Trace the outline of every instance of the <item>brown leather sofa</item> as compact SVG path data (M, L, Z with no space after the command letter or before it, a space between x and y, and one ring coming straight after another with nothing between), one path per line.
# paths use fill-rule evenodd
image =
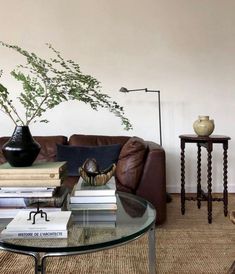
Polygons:
M146 199L154 205L157 211L157 224L160 224L164 222L166 218L166 189L165 166L165 153L162 147L153 142L145 141L142 139L137 137L117 136L104 136L86 135L74 134L68 138L64 136L33 136L41 145L41 150L36 161L57 161L57 144L71 145L76 146L93 146L117 144L121 144L122 147L117 164L116 173L117 190L121 191L133 193ZM78 177L68 177L65 182L66 185L72 189L73 185L77 182ZM0 148L10 138L8 137L0 137ZM4 163L5 159L0 149L0 163Z

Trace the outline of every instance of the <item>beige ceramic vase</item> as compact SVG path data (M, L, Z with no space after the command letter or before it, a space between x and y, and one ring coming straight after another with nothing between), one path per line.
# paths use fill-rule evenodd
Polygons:
M198 120L195 121L193 125L193 126L195 133L199 136L207 136L211 135L213 131L215 126L214 125L214 120L209 120L209 116L199 116Z

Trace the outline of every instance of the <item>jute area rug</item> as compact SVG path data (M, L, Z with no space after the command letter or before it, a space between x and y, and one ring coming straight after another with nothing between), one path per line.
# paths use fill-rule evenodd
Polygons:
M203 202L201 210L197 209L196 203L191 201L186 201L186 213L183 217L180 212L180 199L179 195L175 194L171 203L167 205L168 209L168 216L167 223L156 228L156 247L157 273L182 274L182 273L193 274L207 273L210 274L216 273L220 274L227 273L235 258L235 226L228 218L223 217L223 206L221 202L213 202L213 223L208 225L207 218L207 211L206 202ZM97 274L114 273L135 274L148 273L148 253L147 236L143 237L129 244L117 248L91 254L70 257L52 258L47 260L47 273L56 273L67 274L72 273ZM0 273L12 274L16 273L27 274L34 273L33 264L33 260L27 256L4 252L0 252ZM229 194L229 210L235 210L235 195Z

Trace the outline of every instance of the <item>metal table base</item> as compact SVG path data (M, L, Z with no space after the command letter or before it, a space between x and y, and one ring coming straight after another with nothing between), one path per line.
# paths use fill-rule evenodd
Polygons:
M112 246L104 248L100 248L87 251L64 252L60 252L43 253L27 251L16 250L11 248L5 247L0 246L0 250L26 255L33 257L35 262L35 274L46 274L46 259L49 257L55 257L66 256L79 255L84 254L91 253L120 246L128 243L138 239L144 235L140 235L142 236L136 237L136 238L121 244L112 245ZM149 274L156 274L156 262L155 229L155 223L148 231L148 256Z

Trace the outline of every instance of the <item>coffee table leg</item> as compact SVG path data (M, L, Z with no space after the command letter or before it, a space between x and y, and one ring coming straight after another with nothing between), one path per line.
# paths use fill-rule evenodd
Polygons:
M149 253L149 273L152 274L156 274L156 257L155 240L155 224L153 224L153 225L150 229L148 233L148 237Z
M45 263L43 261L43 254L41 257L39 253L32 253L28 255L32 255L34 257L35 263L35 274L43 274L47 273L45 271Z
M33 255L35 262L35 274L37 274L41 273L40 268L40 256L37 252L35 255Z
M46 274L46 259L47 255L43 255L45 256L42 256L41 261L41 274Z
M35 252L20 251L9 248L1 247L0 245L0 250L6 251L18 254L22 254L33 257L34 259L35 264L34 268L35 274L41 273L40 270L40 257L39 253Z

